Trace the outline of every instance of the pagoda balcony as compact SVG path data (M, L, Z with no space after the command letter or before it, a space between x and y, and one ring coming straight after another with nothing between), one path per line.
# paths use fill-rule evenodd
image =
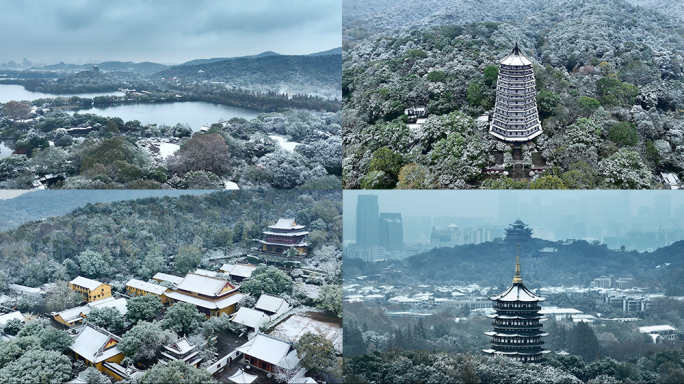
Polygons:
M533 343L524 344L516 343L517 344L502 343L490 341L489 344L495 347L502 352L512 352L535 353L535 352L540 353L543 349L544 341Z
M537 311L541 310L541 306L533 302L497 302L491 307L497 311L522 311L526 312L531 311ZM533 305L527 305L531 303Z
M500 66L500 70L506 72L506 71L515 72L525 72L531 74L533 74L533 65L514 66L510 65L502 64Z
M535 122L534 122L526 124L508 124L500 122L495 121L494 119L493 125L500 128L508 130L525 130L530 128L533 127L539 123Z
M510 113L512 112L506 112L500 109L495 109L495 114L506 117L520 117L524 118L537 115L536 111L520 112Z
M526 325L514 325L504 324L500 322L502 321L497 322L496 320L491 323L491 325L498 329L503 331L503 329L510 329L514 331L518 331L532 328L539 328L543 327L543 324L538 322L535 324L532 322L530 325L530 320L539 320L537 319L531 319L527 321L529 323Z

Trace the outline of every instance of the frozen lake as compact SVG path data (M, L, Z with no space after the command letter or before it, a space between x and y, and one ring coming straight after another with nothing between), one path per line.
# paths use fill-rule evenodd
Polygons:
M42 98L49 98L66 97L77 96L87 98L92 98L98 96L110 95L121 96L124 94L120 92L90 93L57 94L50 94L38 92L26 91L22 85L8 84L0 84L0 103L5 103L12 100L19 101L31 101Z
M163 124L172 126L178 123L187 123L195 131L199 131L203 125L210 125L222 119L227 120L237 117L249 120L256 118L261 112L254 110L198 101L189 102L160 103L140 104L130 104L82 110L76 111L81 114L96 114L102 116L118 117L125 121L137 120L144 124Z

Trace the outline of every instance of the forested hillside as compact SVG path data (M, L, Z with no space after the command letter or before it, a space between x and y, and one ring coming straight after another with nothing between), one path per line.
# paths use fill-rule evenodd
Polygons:
M526 286L533 288L542 286L573 285L587 286L598 276L633 277L639 286L667 291L672 296L684 295L684 281L680 278L684 271L684 261L680 256L684 250L684 240L650 253L629 252L609 249L604 245L597 243L591 244L581 240L568 245L537 239L520 244L521 263ZM366 263L358 259L345 259L345 279L350 282L355 276L379 273L387 266L391 272L384 273L379 284L392 285L430 284L441 285L470 284L475 283L485 286L503 287L508 285L514 270L516 244L486 242L478 245L464 245L451 248L439 248L399 261L387 261L375 263ZM556 248L558 252L546 253L538 252L545 247Z
M132 276L146 280L158 272L172 272L181 265L197 266L201 261L195 255L229 251L233 248L245 249L253 246L253 239L260 238L263 228L274 223L281 217L296 217L298 223L318 229L313 239L308 239L311 249L327 245L339 248L342 234L341 191L278 191L258 192L238 191L216 192L208 195L154 198L148 198L110 203L89 204L66 215L25 224L14 230L0 233L0 284L14 283L35 286L58 280L70 280L79 274L106 280L126 281Z
M183 65L170 68L152 75L154 79L179 77L185 82L197 81L223 82L226 86L243 89L284 92L315 94L321 96L338 97L341 81L341 55L303 56L267 55L254 58L238 58L193 65Z
M95 190L81 191L77 190L67 191L52 191L41 190L25 193L12 199L0 200L0 231L5 231L14 228L29 221L34 221L67 214L76 208L84 206L89 203L101 202L102 203L148 197L192 195L206 194L210 191L150 190ZM49 198L50 204L45 203Z
M661 187L660 172L674 172L684 177L684 33L680 19L655 10L663 7L637 8L622 0L535 2L527 16L502 22L485 15L509 4L489 5L485 3L473 7L483 22L462 24L463 20L440 16L442 11L430 13L433 21L418 24L411 30L394 30L365 35L346 34L343 70L343 93L345 113L345 184L347 188L620 188L640 189ZM516 41L535 64L537 102L544 133L532 142L521 146L519 156L528 171L532 165L545 170L541 173L518 175L517 179L485 175L484 170L498 165L510 171L513 162L512 147L496 140L487 132L489 124L472 120L493 107L499 60L509 53ZM408 128L404 108L421 105L428 106L430 117L419 127Z

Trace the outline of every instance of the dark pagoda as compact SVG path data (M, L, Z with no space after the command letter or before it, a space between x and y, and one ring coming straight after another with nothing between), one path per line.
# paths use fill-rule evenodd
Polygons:
M504 292L489 299L495 301L493 305L494 313L486 316L493 319L494 331L484 332L488 336L492 336L491 347L482 351L490 355L503 355L525 363L530 362L543 362L545 354L551 351L543 349L542 337L549 335L541 330L542 325L539 321L545 317L538 313L541 309L539 302L546 300L535 295L524 286L522 282L519 258L517 254L513 284Z
M528 226L519 219L512 224L510 224L508 229L505 229L505 242L524 242L532 240L532 229L528 228Z
M536 86L532 61L522 52L516 43L512 51L501 61L498 75L496 99L494 113L489 132L498 139L508 142L523 142L531 140L541 134L542 130L537 109L536 96Z

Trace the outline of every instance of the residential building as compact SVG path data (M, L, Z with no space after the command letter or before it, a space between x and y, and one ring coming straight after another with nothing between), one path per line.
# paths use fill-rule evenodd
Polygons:
M103 299L111 296L111 286L98 281L79 276L70 282L70 288L80 293L86 302L90 302Z
M601 278L595 278L593 282L593 286L596 288L610 288L612 284L612 279L608 277L604 276L599 277Z
M673 327L669 325L657 325L653 326L649 326L639 327L638 329L640 333L646 333L650 335L653 339L654 343L660 342L664 340L672 341L677 339L677 330Z

